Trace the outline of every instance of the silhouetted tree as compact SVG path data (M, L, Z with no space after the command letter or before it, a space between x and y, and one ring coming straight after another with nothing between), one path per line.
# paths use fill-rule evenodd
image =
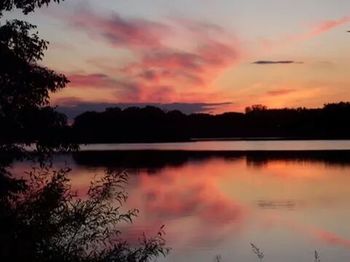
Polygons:
M0 165L0 178L1 182L0 195L11 193L15 188L19 189L18 183L9 177L9 172L7 168L13 160L29 156L25 146L32 145L43 156L48 152L59 149L76 149L74 145L64 143L51 131L66 127L66 117L56 112L53 108L49 107L49 94L63 88L68 82L67 77L38 64L42 59L48 43L44 40L40 39L37 32L33 31L36 27L24 21L14 20L5 22L1 19L4 11L9 11L15 8L21 9L25 14L44 4L48 4L50 1L28 0L24 1L16 0L5 0L0 3L0 114L0 154L1 158Z
M119 224L123 222L131 222L138 212L136 209L122 212L121 207L127 197L124 186L127 181L126 173L120 172L108 171L104 177L92 183L85 197L77 196L72 190L67 175L69 169L54 170L48 167L31 170L28 174L27 189L7 197L2 204L6 206L1 215L0 256L1 261L56 262L98 262L102 261L131 262L145 262L161 255L166 255L169 249L165 247L162 228L154 237L148 238L144 236L135 243L131 243L123 240Z
M40 158L49 155L54 151L76 149L76 144L66 143L56 131L66 127L66 117L49 106L49 94L64 88L68 81L66 77L38 64L42 59L48 43L38 37L35 26L23 21L16 20L4 22L0 21L0 126L0 189L0 261L38 261L49 262L53 261L82 262L114 261L127 262L145 262L168 251L162 237L162 230L153 238L142 237L139 243L129 243L121 238L119 224L123 221L131 222L138 210L133 210L122 213L120 209L127 196L123 189L126 179L125 173L108 172L101 180L92 184L85 197L76 196L70 186L68 175L69 169L54 170L44 161L40 161L39 168L31 170L23 179L13 178L8 168L15 159L23 159L32 155L25 146L34 145ZM16 8L21 9L26 14L43 5L60 0L5 0L0 2L0 19L4 12Z
M63 0L2 0L0 3L0 17L1 17L4 11L9 11L15 8L20 9L22 10L24 14L27 14L35 10L35 8L39 8L44 5L48 5L51 2L55 2L57 3L65 1Z
M36 27L26 22L15 20L6 23L0 27L0 68L0 122L2 127L1 134L1 144L19 142L32 143L33 141L40 142L49 142L48 137L44 137L37 135L33 132L28 133L28 129L33 130L40 130L51 127L63 127L67 124L65 116L54 111L49 105L49 94L65 87L68 81L64 75L58 74L48 68L38 65L38 62L42 60L43 54L47 47L47 42L39 38L37 34L31 31ZM31 121L37 120L38 118L41 122L40 126L33 125ZM40 118L46 114L50 114L50 117Z
M245 108L245 112L248 113L259 111L263 111L267 110L267 107L265 105L257 104L255 105L253 105Z

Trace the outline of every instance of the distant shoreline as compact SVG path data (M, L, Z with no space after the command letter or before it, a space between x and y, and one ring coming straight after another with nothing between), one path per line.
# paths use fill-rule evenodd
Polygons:
M318 138L298 137L236 137L230 137L226 138L191 138L190 140L191 142L204 141L332 141L332 140L336 141L343 140L350 140L350 137L342 138L331 138L333 137L327 138Z
M350 137L340 138L318 138L296 137L246 137L248 138L242 137L230 137L226 138L193 138L181 140L160 140L162 141L154 140L153 141L147 140L123 141L110 141L106 142L96 141L87 142L87 143L83 142L79 143L80 145L97 144L150 144L154 144L179 143L202 142L212 142L219 141L217 142L228 141L226 142L235 141L350 141Z
M207 141L166 142L156 143L100 143L80 144L80 151L171 151L206 152L233 152L237 152L278 151L337 151L346 150L350 151L350 140L269 140L237 140L231 141L225 140L217 141Z
M339 140L350 139L350 124L348 120L350 115L350 102L343 102L335 104L328 104L321 108L315 109L297 108L268 109L263 106L254 106L247 108L246 113L229 112L218 115L203 114L195 114L187 115L179 111L171 111L167 112L155 107L147 106L143 108L110 108L102 112L86 112L76 117L74 123L67 132L67 138L79 143L154 143L177 142L212 141L248 141L311 140Z

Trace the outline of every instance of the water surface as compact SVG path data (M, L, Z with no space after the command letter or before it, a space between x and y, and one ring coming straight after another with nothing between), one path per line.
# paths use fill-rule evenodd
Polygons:
M133 224L123 228L124 236L132 239L144 232L149 235L155 234L161 226L165 225L167 243L172 249L169 257L157 260L170 262L181 261L197 262L214 261L215 255L221 255L223 261L258 261L250 247L251 241L266 253L264 261L277 262L313 261L313 253L316 248L321 256L321 261L350 261L350 141L230 141L212 142L208 141L186 143L103 145L87 145L81 152L70 155L56 155L54 162L57 165L67 164L73 168L71 177L74 188L83 194L93 177L104 174L105 170L126 170L130 176L127 190L129 197L126 208L139 208L140 214Z
M178 143L144 143L122 144L96 144L82 145L81 150L105 151L108 150L180 150L199 151L203 150L212 151L245 151L249 150L252 151L256 150L260 151L285 150L343 150L345 149L350 150L350 140L268 140L250 141L239 140L235 141L198 141Z
M164 144L140 145L117 145L118 149L127 147L128 151L87 151L76 154L68 161L73 167L73 184L82 190L87 187L92 176L103 173L106 168L118 170L126 169L130 175L128 188L129 196L127 207L140 209L140 215L132 226L124 229L129 236L135 236L145 232L149 234L155 233L161 225L165 225L167 243L173 249L168 257L158 261L214 261L215 255L221 255L223 261L257 261L249 246L251 241L265 252L265 261L274 262L313 261L313 252L317 248L323 261L350 261L350 165L349 142L340 141L322 142L320 148L313 148L319 141L311 141L303 145L301 140L295 144L290 141L274 141L272 148L279 151L257 151L271 144L271 140L257 144L241 142L254 151L219 151L228 142L218 143L215 151L207 151L208 142L194 143L195 149L206 149L197 151L190 150L189 144ZM67 161L67 156L57 157L56 162ZM239 145L235 142L227 144L228 148ZM281 151L281 146L287 146L290 151ZM184 151L170 150L181 148L189 148ZM324 147L335 149L331 151L323 151ZM301 152L301 147L309 149Z

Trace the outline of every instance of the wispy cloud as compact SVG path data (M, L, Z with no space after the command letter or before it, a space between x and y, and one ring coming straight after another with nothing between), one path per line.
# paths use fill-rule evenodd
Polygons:
M151 21L140 19L129 19L121 17L118 13L112 13L108 16L98 15L87 8L83 8L77 13L69 17L69 22L72 27L87 32L91 37L95 38L104 39L114 46L130 48L131 47L157 47L161 45L161 39L163 34L170 30L163 24Z
M192 95L196 93L203 95L215 92L213 83L221 73L236 63L242 54L237 39L223 28L217 25L188 20L175 19L170 22L157 22L144 19L125 18L116 13L112 13L108 15L102 15L86 8L80 12L67 18L68 24L74 28L86 33L92 39L108 45L116 49L127 49L133 58L131 62L126 62L122 65L115 62L114 66L105 67L103 75L93 73L86 76L71 74L72 86L82 88L86 85L90 87L121 88L128 88L132 86L134 90L133 101L142 102L148 101L161 102L186 101L190 99L194 102L199 101L198 97ZM121 98L117 92L115 98L119 101L125 101L125 96Z
M78 87L91 88L89 87L96 88L103 88L108 87L106 88L115 87L119 84L117 83L119 82L105 74L69 74L68 77L71 83L70 82L70 87Z
M234 48L226 44L207 39L202 45L194 50L187 51L183 50L177 50L170 48L164 48L156 50L150 50L140 55L140 60L134 63L127 65L122 71L129 76L139 78L153 83L166 82L170 82L181 85L196 87L200 87L210 83L221 70L231 65L237 61L239 55Z
M350 23L350 16L346 16L338 19L330 20L323 21L313 27L309 32L305 33L304 37L309 37L316 36L329 31L337 27Z
M307 224L300 223L296 221L289 219L282 218L278 216L270 217L268 222L274 225L282 225L288 228L294 232L298 232L306 236L332 246L339 246L347 248L350 248L350 239L342 236L335 232L330 231L326 229L311 225Z
M266 65L283 64L301 64L304 62L289 60L279 60L275 61L271 60L259 60L252 63L255 64L262 65Z
M143 87L141 83L137 83L121 78L114 78L106 74L85 74L82 73L78 74L67 74L70 83L69 87L79 90L83 93L89 92L86 89L92 89L99 90L103 92L107 90L113 93L117 97L123 100L130 101L135 100L137 101L142 92Z
M336 28L350 23L350 16L347 16L335 19L320 21L311 25L306 26L304 30L299 33L289 34L273 40L264 40L263 45L265 48L272 49L289 45L305 41L317 37L330 31Z
M316 228L312 228L310 231L311 234L316 238L321 241L326 243L330 245L337 246L342 246L346 248L350 248L350 239L344 237L337 234L333 232L321 229Z
M273 96L278 96L285 95L298 91L295 89L274 89L276 90L272 90L265 93L268 95Z

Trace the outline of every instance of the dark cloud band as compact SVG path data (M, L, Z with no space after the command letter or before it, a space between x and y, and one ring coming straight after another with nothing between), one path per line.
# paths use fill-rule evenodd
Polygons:
M296 61L290 60L270 61L272 60L261 60L253 62L253 64L261 65L265 65L282 64L302 64L303 62Z

